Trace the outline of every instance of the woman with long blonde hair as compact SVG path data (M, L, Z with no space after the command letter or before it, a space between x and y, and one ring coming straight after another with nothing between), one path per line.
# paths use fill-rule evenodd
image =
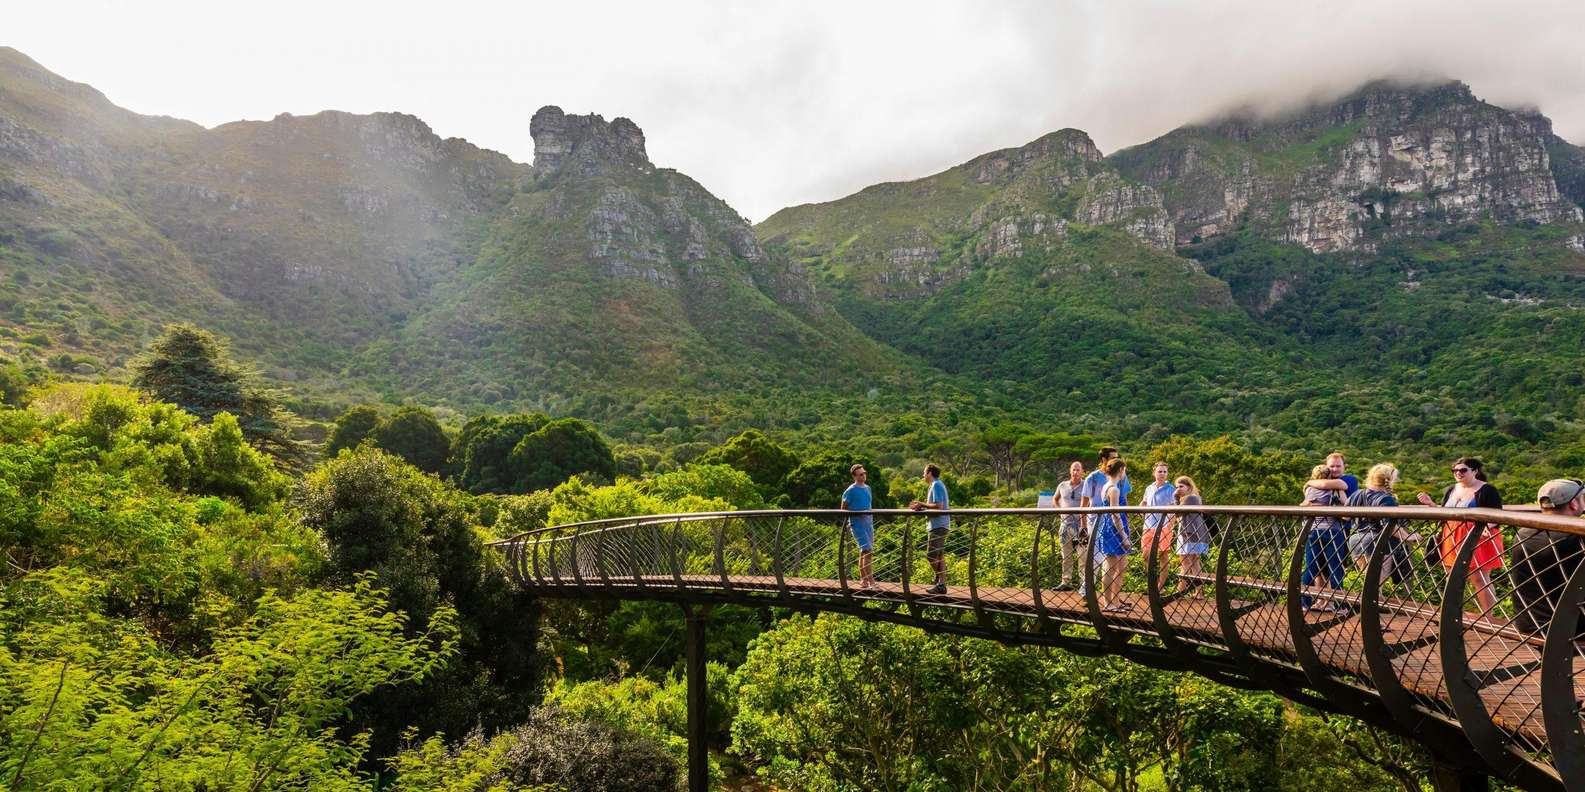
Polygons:
M1204 514L1190 513L1174 516L1175 525L1176 549L1180 562L1179 590L1188 589L1191 580L1196 581L1203 575L1202 558L1209 551L1210 533ZM1204 505L1199 490L1193 479L1185 475L1174 480L1174 498L1177 505L1184 506Z

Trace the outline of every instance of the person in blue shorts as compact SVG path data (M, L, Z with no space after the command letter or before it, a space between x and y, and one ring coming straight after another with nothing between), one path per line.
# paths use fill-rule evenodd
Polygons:
M866 513L850 515L847 519L849 528L859 549L860 586L865 589L871 589L876 585L872 570L874 533L873 516L868 513L873 504L872 492L867 483L867 472L861 464L853 464L850 469L852 483L842 492L841 509Z
M944 545L950 525L950 517L945 513L949 508L948 490L940 478L941 470L936 464L927 464L921 476L928 486L924 501L911 501L909 508L918 511L939 511L944 513L928 517L927 558L935 574L935 584L926 589L926 593L934 595L946 594L947 589L945 583Z

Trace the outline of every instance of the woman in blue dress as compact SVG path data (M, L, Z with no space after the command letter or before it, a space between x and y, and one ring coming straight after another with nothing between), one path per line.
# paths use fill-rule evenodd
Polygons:
M1124 515L1107 512L1100 515L1095 525L1096 557L1103 564L1102 607L1103 612L1125 612L1131 608L1120 599L1128 557L1133 552ZM1126 466L1122 459L1112 459L1102 468L1108 479L1102 495L1103 505L1113 507L1126 505L1122 482L1126 480Z

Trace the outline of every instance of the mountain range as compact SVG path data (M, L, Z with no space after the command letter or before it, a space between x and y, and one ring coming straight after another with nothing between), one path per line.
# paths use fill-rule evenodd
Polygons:
M167 321L193 321L228 337L235 352L292 393L295 406L322 417L355 400L417 401L469 411L531 409L593 417L618 434L676 440L735 425L815 426L837 414L943 410L966 417L1002 412L1134 438L1180 431L1228 431L1444 444L1496 438L1533 443L1578 415L1585 298L1585 150L1558 138L1543 115L1485 104L1463 84L1371 83L1342 98L1276 119L1235 112L1105 156L1082 130L1065 129L913 181L875 185L838 201L785 208L755 227L687 175L651 164L637 124L543 107L532 117L533 165L436 134L412 115L324 113L213 127L131 113L10 49L0 49L0 356L44 362L65 377L115 377Z

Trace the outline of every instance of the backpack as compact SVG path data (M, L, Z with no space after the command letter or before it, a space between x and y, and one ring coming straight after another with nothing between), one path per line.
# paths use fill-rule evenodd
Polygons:
M1365 489L1361 489L1348 499L1347 505L1358 507L1382 507L1389 496L1386 492ZM1350 521L1349 533L1379 533L1389 527L1390 520L1386 518L1356 518Z

